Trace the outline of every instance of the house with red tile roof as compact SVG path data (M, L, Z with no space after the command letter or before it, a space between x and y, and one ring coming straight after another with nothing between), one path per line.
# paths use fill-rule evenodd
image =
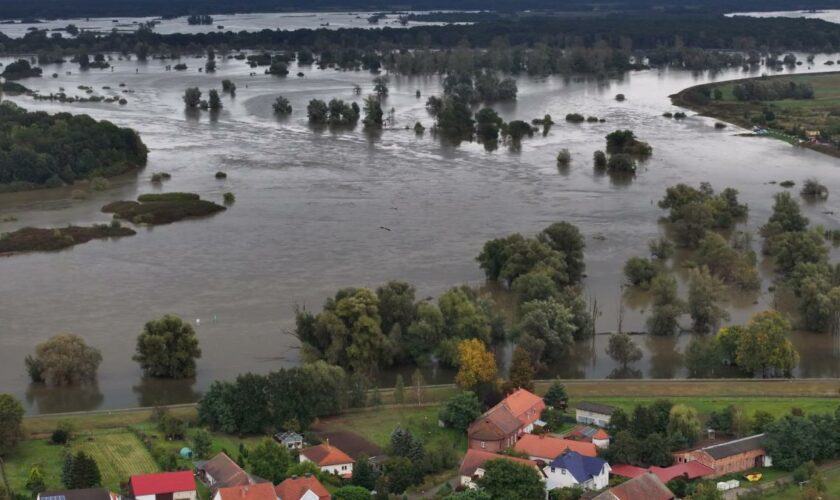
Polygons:
M542 398L524 389L517 389L498 404L486 412L473 422L468 429L469 448L494 452L503 450L514 445L521 435L531 433L545 406Z
M474 481L484 476L484 471L483 467L486 462L493 460L506 460L530 466L532 466L539 471L539 466L532 460L525 459L473 449L468 449L459 468L460 484L465 487L475 487Z
M527 454L531 460L541 460L544 462L549 463L553 460L567 451L574 451L584 456L593 457L597 456L596 446L589 442L577 441L544 435L524 434L514 446L514 450Z
M130 476L129 487L132 496L139 500L196 500L197 497L195 479L192 471L180 471Z
M658 477L664 484L677 477L681 477L687 480L692 480L714 475L714 470L698 461L694 460L689 462L679 463L664 468L656 466L652 466L647 469L625 464L617 464L612 467L611 474L629 478L633 478L648 473L652 473Z
M338 475L344 478L348 478L352 477L353 463L353 459L341 450L331 445L328 442L320 445L308 447L300 450L299 459L301 463L310 461L318 465L322 471Z
M278 500L330 500L330 494L317 478L309 474L303 477L293 476L285 480L275 487L275 490Z
M237 486L219 488L212 500L277 500L277 496L275 491L275 487L270 483L264 483L252 484Z
M711 478L739 472L758 467L772 467L772 459L767 453L764 447L764 433L752 436L737 439L692 450L674 452L672 455L677 463L685 463L693 461L697 461L714 470Z
M617 486L609 489L595 496L592 500L674 500L676 497L656 475L651 473L647 473L638 476Z
M587 425L579 425L562 436L568 439L580 441L589 442L600 448L608 448L610 437L603 429Z

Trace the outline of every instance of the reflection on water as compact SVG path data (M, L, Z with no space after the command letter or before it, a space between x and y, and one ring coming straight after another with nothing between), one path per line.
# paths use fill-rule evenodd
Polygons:
M200 398L200 393L194 390L195 379L172 380L143 377L138 384L131 387L137 398L137 406L142 407L150 407L168 405L195 401Z
M104 396L100 391L98 383L90 383L73 386L64 386L56 387L48 386L42 383L31 383L25 391L25 400L29 408L30 413L52 413L93 410L99 408L104 400Z
M372 91L372 74L299 67L305 79L254 75L242 61L219 59L216 74L165 71L165 61L117 62L114 70L65 73L57 67L45 67L46 75L58 71L60 78L29 79L22 83L46 93L88 85L103 95L117 95L120 82L131 90L126 107L99 103L59 103L14 96L9 99L30 109L84 113L138 129L150 150L149 166L141 172L113 179L109 190L90 193L88 200L71 200L71 188L0 196L0 220L14 214L17 222L0 222L0 233L25 226L49 227L106 222L101 205L155 191L188 191L220 203L223 192L235 192L237 204L219 216L158 227L124 239L95 241L60 252L0 258L0 390L27 399L30 413L98 407L112 408L192 400L215 379L231 379L241 372L261 373L299 363L298 341L292 336L294 306L316 309L341 286L374 286L395 278L415 283L419 297L435 297L453 285L483 283L483 276L474 259L485 240L517 232L532 235L559 219L578 225L586 239L585 297L598 302L597 330L641 331L650 305L646 293L621 289L625 260L648 254L648 240L664 236L656 203L667 186L680 182L737 188L750 208L750 217L739 229L755 232L767 219L780 180L817 177L831 189L838 189L838 160L776 141L738 136L737 126L715 131L714 120L694 115L678 122L661 117L664 111L675 111L667 96L696 83L761 74L733 69L716 74L661 70L630 73L620 80L518 77L519 100L496 107L503 120L526 119L576 112L605 118L606 123L556 123L547 134L523 139L519 152L503 146L489 153L481 143L443 144L429 133L420 136L403 128L418 121L428 128L433 123L416 91L425 96L441 93L440 78L392 76L386 109L394 108L396 126L371 135L358 128L314 132L307 123L306 106L310 98L360 100L353 89L358 84L366 95ZM145 322L170 312L195 323L203 353L195 382L165 384L144 380L132 359L133 341ZM76 397L72 390L30 389L22 361L38 342L60 332L75 332L104 353L98 390ZM628 127L655 149L635 177L620 181L593 171L592 152L604 148L606 133ZM631 367L646 377L682 377L686 374L680 355L691 335L662 339L633 335L645 356ZM618 367L605 353L608 335L575 346L571 356L542 376L606 378ZM803 357L797 376L840 376L837 349L829 336L799 333L793 338ZM214 119L207 111L187 116L182 99L186 87L219 88L222 79L232 79L238 86L236 99L222 95L224 108ZM770 292L773 267L761 261L762 292L730 296L731 323L744 323L755 312L785 301ZM834 196L821 204L802 206L814 225L837 229L840 203ZM289 98L295 112L279 121L270 106L279 94ZM685 267L691 256L679 255L670 263L685 297ZM451 371L429 369L423 374L428 383L451 381ZM382 373L380 384L391 385L398 371L408 383L413 367ZM564 147L571 153L570 167L558 173L556 155ZM159 186L148 182L152 172L169 172L173 178ZM828 56L819 55L814 65L796 71L818 71ZM488 293L509 302L510 298L489 287ZM616 92L628 96L624 103L614 100ZM217 171L226 171L226 180L214 179ZM510 318L516 308L501 305Z

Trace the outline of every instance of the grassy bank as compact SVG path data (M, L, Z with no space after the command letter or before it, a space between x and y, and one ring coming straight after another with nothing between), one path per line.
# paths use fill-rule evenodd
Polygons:
M38 251L55 251L79 244L85 243L93 239L99 239L130 236L137 234L133 229L116 225L101 224L88 227L74 226L53 229L28 227L0 235L0 255Z
M766 136L796 143L804 131L828 131L836 141L840 127L840 72L772 76L706 84L691 87L671 96L673 103L711 117L746 128L751 128L756 125L767 128L770 133ZM754 100L743 101L736 99L734 91L735 86L751 80L771 83L811 85L815 96L811 99L784 99L760 101ZM840 148L823 144L811 144L804 142L803 146L834 156L840 156Z

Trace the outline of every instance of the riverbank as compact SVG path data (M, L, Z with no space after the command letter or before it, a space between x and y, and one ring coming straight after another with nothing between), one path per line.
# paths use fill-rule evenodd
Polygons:
M756 127L763 130L755 136L775 138L836 157L840 157L836 131L840 129L840 115L836 114L840 102L840 71L826 73L765 76L736 80L703 84L690 87L670 96L673 104L690 109L704 115L748 129ZM740 100L736 98L734 88L746 82L761 82L766 84L805 85L813 88L813 98L808 99Z

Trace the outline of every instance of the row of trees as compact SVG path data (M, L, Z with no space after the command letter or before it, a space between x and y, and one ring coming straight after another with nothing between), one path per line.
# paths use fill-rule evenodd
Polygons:
M174 316L166 315L159 319L147 322L144 326L142 333L137 337L136 352L133 359L138 362L145 375L157 378L190 378L196 375L196 359L202 357L195 332L191 325ZM28 374L33 382L54 385L71 385L95 381L102 356L98 349L88 346L81 337L73 334L59 334L37 345L34 356L28 354L24 361Z
M786 99L794 99L805 100L814 98L814 90L812 85L808 83L797 83L793 81L785 82L777 80L770 80L768 76L761 79L750 79L734 85L732 91L735 98L740 101L772 101Z

